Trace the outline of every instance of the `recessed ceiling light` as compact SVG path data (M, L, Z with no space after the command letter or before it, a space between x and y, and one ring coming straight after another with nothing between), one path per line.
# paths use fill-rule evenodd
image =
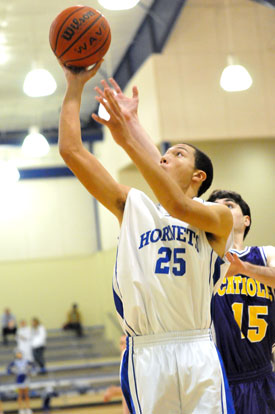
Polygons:
M136 6L140 0L98 0L99 3L105 8L111 10L121 10L130 9Z
M252 84L252 79L249 73L245 67L241 65L237 65L231 64L226 67L223 71L220 80L220 86L225 90L229 92L235 92L247 90Z
M31 97L41 97L50 95L54 93L56 89L56 84L55 80L51 74L47 70L43 69L34 69L28 73L24 81L23 89L25 94Z
M22 152L27 156L33 158L37 158L42 157L48 154L50 147L47 140L46 139L41 133L40 135L38 128L34 127L30 127L29 134L26 136L22 145Z

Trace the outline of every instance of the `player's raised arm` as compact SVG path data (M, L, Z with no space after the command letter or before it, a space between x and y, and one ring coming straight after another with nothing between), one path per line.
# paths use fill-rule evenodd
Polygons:
M192 199L196 194L201 183L206 177L205 171L194 169L194 155L191 150L184 146L174 146L166 157L162 157L159 164L153 162L149 154L145 151L143 147L131 134L126 122L123 114L111 91L108 89L105 90L106 103L101 96L97 99L103 104L110 115L110 121L101 120L96 114L92 115L95 120L109 127L115 141L122 146L139 169L150 186L161 204L171 215L180 219L211 234L218 240L223 240L217 247L218 254L223 255L224 253L226 241L231 231L233 222L231 213L227 207L220 205L206 205L198 202ZM182 169L183 176L180 176L175 169L175 165Z
M253 264L252 263L240 260L236 254L227 252L226 256L231 265L226 275L228 277L239 274L239 273L245 275L254 279L261 283L262 283L275 289L275 247L271 246L266 246L265 250L267 258L267 266L261 266Z
M116 182L96 158L84 147L81 137L81 130L79 114L80 110L82 92L85 84L89 79L95 75L100 66L100 62L91 70L85 70L77 74L75 74L62 65L67 81L67 88L61 109L59 127L59 150L61 155L68 166L87 189L94 197L114 214L121 223L124 206L128 194L129 188Z
M135 140L141 144L143 148L151 158L152 161L154 161L159 164L161 156L160 152L156 146L152 141L150 137L139 121L138 114L138 110L139 98L138 89L135 85L132 89L132 97L127 97L122 91L119 85L113 78L109 78L109 81L113 88L115 92L114 97L118 104L123 114L128 127L130 132ZM108 83L104 80L101 81L102 88L94 87L99 96L104 97L104 91L109 88Z

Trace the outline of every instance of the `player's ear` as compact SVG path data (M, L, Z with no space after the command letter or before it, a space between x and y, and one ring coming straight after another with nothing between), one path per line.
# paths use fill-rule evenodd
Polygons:
M207 176L207 174L202 170L195 170L193 174L192 180L196 182L200 182L201 183L206 180Z
M249 216L247 215L245 215L244 218L244 225L247 227L249 227L251 223L251 220Z

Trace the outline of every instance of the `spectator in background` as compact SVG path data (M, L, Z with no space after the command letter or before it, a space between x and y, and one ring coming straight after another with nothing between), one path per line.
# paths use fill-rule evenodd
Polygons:
M33 361L32 347L31 344L31 330L30 326L28 326L25 320L21 320L19 323L19 327L17 331L17 337L16 335L17 343L17 349L21 351L23 356L23 358L27 359L29 361Z
M18 396L19 414L31 414L32 410L30 409L29 392L29 385L28 376L33 368L34 368L34 364L23 357L23 353L18 350L17 349L15 359L8 365L7 372L9 374L16 374L16 383L18 392Z
M73 330L76 332L76 336L78 337L82 337L83 335L82 323L81 318L82 320L81 315L78 309L78 305L76 303L72 305L72 307L68 313L68 315L67 322L64 324L63 329L66 330Z
M10 309L6 308L2 316L2 329L3 343L4 345L8 345L8 340L7 336L13 334L15 337L17 329L16 324L16 319L14 315L10 312Z
M46 330L44 326L40 323L39 319L35 317L35 318L32 319L31 342L33 356L34 360L38 365L40 368L40 374L44 374L46 373L45 364L44 353L46 345Z

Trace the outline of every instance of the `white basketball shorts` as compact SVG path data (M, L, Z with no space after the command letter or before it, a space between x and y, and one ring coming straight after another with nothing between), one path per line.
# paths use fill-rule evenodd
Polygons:
M153 335L127 337L127 346L123 356L121 367L121 386L131 414L234 414L234 408L223 366L209 330L196 330L183 332L175 332Z

